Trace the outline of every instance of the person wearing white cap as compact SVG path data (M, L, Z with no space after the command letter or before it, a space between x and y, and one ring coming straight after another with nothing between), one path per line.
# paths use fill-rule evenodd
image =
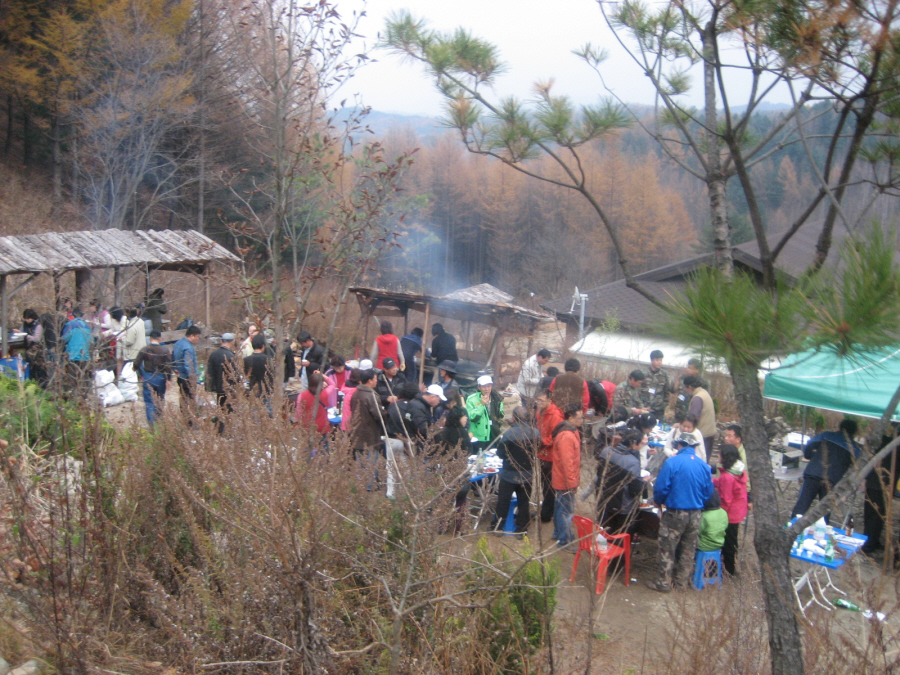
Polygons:
M466 407L469 413L469 430L477 440L473 450L486 448L500 433L500 427L504 416L502 396L493 391L493 381L491 375L483 375L476 379L479 391L472 394L466 399Z
M428 436L429 429L436 421L435 408L443 401L447 400L441 387L436 384L428 385L426 390L416 395L407 405L408 422L407 427L414 441L420 448Z

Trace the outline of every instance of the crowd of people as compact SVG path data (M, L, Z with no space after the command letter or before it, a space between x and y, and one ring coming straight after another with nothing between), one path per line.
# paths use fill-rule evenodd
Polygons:
M497 503L492 516L493 528L501 528L513 496L521 506L535 501L541 522L553 524L553 537L561 549L571 550L576 542L571 522L580 488L582 451L592 452L597 461L596 475L580 497L596 500L596 522L612 534L631 532L637 539L641 510L653 504L660 514L658 575L650 585L662 593L685 585L692 571L694 550L720 549L726 574L737 574L739 527L753 507L741 426L728 424L718 449L718 466L712 462L718 433L715 406L697 359L691 359L677 380L662 367L663 353L652 351L646 370L634 370L618 385L606 380L585 380L578 359L565 360L562 372L549 364L553 354L544 348L524 360L515 386L520 400L507 421L505 400L490 374L482 373L468 389L457 381L459 357L454 336L435 322L429 349L421 327L397 337L390 322L382 322L367 359L348 360L325 349L305 330L276 350L273 333L251 322L243 339L227 332L205 362L205 375L195 350L202 331L191 324L172 348L161 344L161 317L167 311L158 288L143 306L104 310L98 300L91 301L87 315L65 299L58 315L41 316L29 308L22 316L32 377L45 384L51 361L63 363L71 382L85 382L93 353L104 350L119 370L130 361L141 379L148 425L157 423L170 379L177 381L182 411L192 410L201 380L218 408L216 430L223 434L237 394L258 398L271 416L277 358L284 362L283 384L296 392L291 419L312 434L315 452L329 452L337 435L345 436L355 458L374 466L385 462L385 495L395 498L401 467L418 458L439 464L452 455L476 455L494 447L503 464L497 478ZM845 420L839 431L816 436L804 449L810 461L793 514L802 514L840 479L859 454L854 423ZM458 530L463 523L471 482L463 479L454 495ZM532 509L519 506L514 531L521 537L531 526ZM661 447L652 447L647 436L661 423L671 423ZM866 528L874 530L884 520L874 508L866 511ZM381 489L378 471L373 471L367 487ZM591 419L593 434L581 430L586 416ZM419 376L429 358L429 376Z

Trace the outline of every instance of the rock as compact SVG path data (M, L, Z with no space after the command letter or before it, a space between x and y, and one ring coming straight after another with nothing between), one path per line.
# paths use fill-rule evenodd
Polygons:
M14 669L9 671L8 675L40 675L46 668L46 664L43 662L38 660L32 659Z
M0 675L8 675L11 668L8 662L0 656Z

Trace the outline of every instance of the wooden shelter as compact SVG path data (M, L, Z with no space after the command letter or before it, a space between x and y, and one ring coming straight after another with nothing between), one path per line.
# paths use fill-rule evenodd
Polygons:
M411 310L424 313L426 330L433 315L463 322L463 341L467 348L459 351L464 352L468 350L468 356L474 360L480 360L471 349L471 323L477 323L490 326L495 329L489 352L483 360L488 365L501 362L503 355L497 351L502 335L532 337L538 324L554 320L554 316L541 311L529 309L512 303L513 297L486 283L462 289L443 296L439 296L367 287L354 287L350 289L356 296L362 311L365 328L364 343L368 342L367 338L370 319L376 315L388 317L402 317L404 321L404 334L408 332L408 315Z
M80 296L89 279L92 270L112 268L114 272L115 303L119 304L122 268L137 268L145 277L146 290L149 291L151 271L161 270L191 273L203 278L206 286L206 322L209 326L210 301L208 269L211 262L239 262L239 258L212 240L196 231L127 231L111 229L98 231L56 232L19 236L0 237L0 333L2 337L0 356L8 356L8 302L16 293L42 273L51 274L56 281L63 273L71 271L75 274L76 298L83 300ZM13 289L9 291L8 276L30 275Z

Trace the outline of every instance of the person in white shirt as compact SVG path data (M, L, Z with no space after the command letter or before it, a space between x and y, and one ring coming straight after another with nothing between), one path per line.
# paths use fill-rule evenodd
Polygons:
M541 349L537 354L533 355L524 361L520 373L516 386L521 398L521 404L531 411L531 405L537 393L540 382L543 375L542 368L550 361L551 353L548 349Z
M699 440L699 446L694 447L694 454L706 462L706 454L703 442L703 437L701 433L697 428L697 417L691 414L685 416L684 420L673 425L665 441L663 450L667 457L671 457L677 454L678 450L675 446L675 440L683 434L688 434Z
M131 307L126 310L126 318L123 342L123 358L125 362L133 361L141 350L147 345L145 329L143 320L138 315L137 308Z
M249 336L242 342L239 355L241 359L251 356L255 352L251 344L253 336L260 332L256 324L251 323L248 327L247 331Z

